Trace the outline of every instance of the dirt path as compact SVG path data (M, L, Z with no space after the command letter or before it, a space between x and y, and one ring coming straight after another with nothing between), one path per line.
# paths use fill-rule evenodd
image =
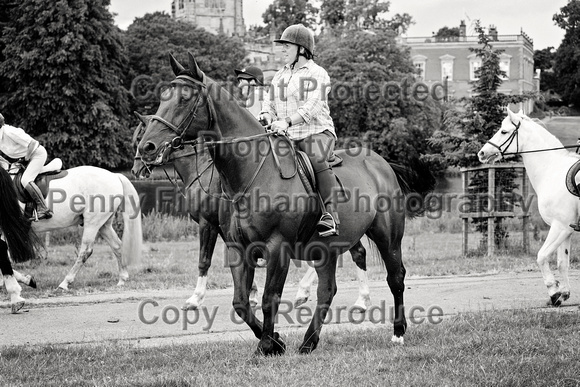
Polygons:
M204 342L218 340L254 340L253 336L231 309L232 289L214 290L208 292L204 307L199 311L181 312L180 307L192 292L187 289L140 292L130 291L80 296L65 296L34 300L30 299L21 313L12 316L4 292L0 306L0 345L39 344L68 344L98 342L106 340L123 340L145 346L175 343ZM412 278L406 280L406 312L410 328L417 323L435 323L461 312L526 308L546 308L547 294L539 272L472 276ZM365 314L354 312L351 307L358 295L357 283L341 283L331 309L332 317L325 330L342 329L353 329L384 324L391 335L390 325L392 298L385 281L375 281L370 284L373 307ZM289 287L286 291L278 321L281 332L303 331L309 320L309 312L315 308L315 292L304 308L294 309L292 304L297 288ZM577 311L580 300L580 271L571 271L572 294L564 308Z

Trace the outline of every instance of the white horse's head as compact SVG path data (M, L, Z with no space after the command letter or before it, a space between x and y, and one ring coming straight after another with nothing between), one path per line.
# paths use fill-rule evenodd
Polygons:
M514 154L519 151L518 147L519 143L518 138L518 131L525 116L521 110L517 113L512 112L508 106L507 111L508 115L502 122L500 129L495 134L481 149L478 153L479 161L483 163L492 163L502 158L506 154Z

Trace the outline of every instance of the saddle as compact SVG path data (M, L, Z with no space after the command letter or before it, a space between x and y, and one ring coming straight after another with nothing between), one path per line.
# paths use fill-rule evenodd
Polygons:
M62 160L57 157L43 167L34 181L41 191L44 198L47 199L50 181L64 177L68 174L68 170L62 170ZM31 218L35 209L35 203L23 187L21 183L22 176L26 167L21 163L16 164L12 164L12 171L15 171L13 181L17 192L18 200L26 205L24 212L26 217Z
M568 190L571 194L577 197L580 197L580 185L576 185L575 177L580 170L580 160L579 160L574 164L572 166L567 173L565 182Z
M315 173L310 160L305 152L295 149L296 153L297 168L297 172L307 191L310 194L317 192ZM332 168L341 166L343 161L341 157L332 152L327 161L330 168ZM337 175L336 177L337 180L342 192L346 192L343 185Z

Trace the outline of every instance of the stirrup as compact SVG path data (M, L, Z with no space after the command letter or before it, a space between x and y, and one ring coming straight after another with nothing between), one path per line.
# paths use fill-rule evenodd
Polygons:
M338 229L335 221L331 214L325 211L321 217L316 227L320 237L325 237L335 235L339 235Z
M575 231L576 231L580 232L580 220L579 218L579 222L571 224L570 225L571 228Z
M40 213L36 210L34 210L32 218L27 219L32 222L41 220L48 219L52 218L53 214L48 208L48 210L44 212L40 212Z

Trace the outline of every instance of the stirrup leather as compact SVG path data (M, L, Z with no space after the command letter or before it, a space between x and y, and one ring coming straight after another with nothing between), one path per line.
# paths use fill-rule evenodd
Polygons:
M325 212L321 217L316 227L320 237L325 237L335 235L339 235L337 224L332 216L329 212Z

